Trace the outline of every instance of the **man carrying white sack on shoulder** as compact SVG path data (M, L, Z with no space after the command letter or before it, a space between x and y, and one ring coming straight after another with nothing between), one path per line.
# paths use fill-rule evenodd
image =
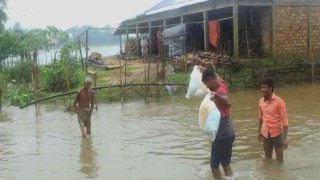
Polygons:
M214 178L217 179L221 178L221 173L219 168L220 164L221 164L227 177L233 177L233 172L230 165L232 153L232 148L235 137L234 127L230 118L230 114L231 102L229 96L229 90L224 80L217 75L213 70L207 69L199 65L199 69L202 73L202 81L211 92L212 96L211 100L213 100L219 110L221 114L221 118L220 123L216 137L214 141L212 142L211 159L210 165Z

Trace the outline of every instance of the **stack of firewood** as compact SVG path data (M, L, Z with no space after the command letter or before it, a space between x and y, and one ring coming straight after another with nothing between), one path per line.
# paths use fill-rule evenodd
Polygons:
M234 69L238 67L240 68L240 66L239 62L233 61L232 60L230 56L218 54L214 52L199 52L195 53L191 53L177 57L174 58L174 60L173 67L175 72L182 72L189 71L195 65L200 65L208 68L212 68L217 69L215 68L226 69Z

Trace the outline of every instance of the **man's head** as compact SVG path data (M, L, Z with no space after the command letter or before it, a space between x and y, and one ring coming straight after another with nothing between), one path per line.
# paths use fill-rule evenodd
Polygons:
M207 69L202 75L202 81L206 86L208 88L212 91L215 91L220 85L220 83L214 71L215 70L211 70Z
M91 83L92 81L90 77L86 77L84 81L84 89L88 90L89 89L91 88Z
M260 84L261 88L261 90L263 97L268 98L270 98L272 96L274 89L274 81L269 77L265 77L267 78L263 78Z

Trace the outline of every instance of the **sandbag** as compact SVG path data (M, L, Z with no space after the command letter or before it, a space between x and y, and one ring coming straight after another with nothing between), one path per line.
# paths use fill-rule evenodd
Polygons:
M215 104L211 99L211 94L207 94L201 103L199 109L199 118L198 120L200 129L204 131L204 133L208 135L211 139L213 142L215 138L219 127L221 115L219 110Z
M208 88L203 84L202 79L202 74L198 68L198 66L194 66L193 70L190 76L190 79L188 88L186 96L187 100L188 99L195 97L200 97L205 95L209 93L210 92Z

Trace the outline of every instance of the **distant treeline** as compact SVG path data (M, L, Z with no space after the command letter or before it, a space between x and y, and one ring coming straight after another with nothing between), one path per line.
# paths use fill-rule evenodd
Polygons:
M100 44L107 45L113 45L119 43L119 37L113 35L114 30L110 25L109 27L108 25L103 28L99 28L91 27L91 28L88 32L88 41L90 45L102 45ZM75 26L68 29L65 31L69 34L74 38L76 38L82 33L86 31L90 26L85 25L83 26ZM86 39L86 37L84 33L80 38L82 44L84 44Z

